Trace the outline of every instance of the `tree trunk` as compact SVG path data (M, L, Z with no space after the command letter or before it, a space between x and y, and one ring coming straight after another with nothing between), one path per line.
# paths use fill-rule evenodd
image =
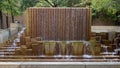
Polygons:
M53 7L55 6L47 0L45 0L47 3Z
M2 11L0 11L0 29L3 29L3 20Z
M8 29L9 27L8 16L6 16L6 23Z
M14 23L14 16L12 14L12 23Z
M7 28L9 32L9 39L11 36L11 32L9 26L8 15L8 13L6 17L6 22Z
M14 19L13 10L11 6L8 7L10 7L12 19L12 23L14 23ZM10 0L8 0L8 3L11 4Z

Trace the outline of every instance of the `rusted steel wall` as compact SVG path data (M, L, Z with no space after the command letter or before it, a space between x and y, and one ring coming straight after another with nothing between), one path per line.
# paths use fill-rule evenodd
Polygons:
M91 27L90 29L91 23L91 9L87 8L29 8L27 11L27 25L26 23L27 29L27 36L36 37L40 37L44 40L88 40L90 36L90 31Z

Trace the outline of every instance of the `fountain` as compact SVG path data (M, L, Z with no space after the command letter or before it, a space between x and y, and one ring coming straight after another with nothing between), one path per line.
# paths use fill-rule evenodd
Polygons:
M36 62L38 61L43 62L48 61L59 62L57 61L64 62L89 62L108 62L115 61L115 62L119 61L120 58L119 57L116 53L120 52L119 51L119 49L115 49L115 52L109 52L109 46L105 44L105 45L101 44L100 42L102 39L103 36L105 40L106 36L102 35L102 37L98 35L99 36L95 36L98 34L93 35L98 38L96 39L98 40L93 39L95 40L92 39L92 44L91 41L86 41L84 40L88 40L90 37L90 24L91 14L90 9L72 8L49 8L49 10L42 8L34 8L32 9L30 8L27 14L28 14L28 20L26 17L27 21L26 26L28 30L26 30L28 32L25 32L25 27L23 27L21 31L19 31L17 36L16 39L14 39L12 44L6 47L4 47L1 49L5 52L1 52L0 58L5 59L8 61L7 59L11 60L12 61L31 61ZM6 55L6 51L5 53L6 50L9 54ZM99 50L102 48L103 48L103 50ZM97 48L99 48L98 50L97 52ZM43 13L40 12L42 11ZM98 44L99 42L99 46Z
M13 59L17 59L15 60L22 59L21 61L25 60L28 61L28 60L30 61L29 59L31 59L31 61L43 61L47 61L47 59L51 61L66 61L64 62L69 61L71 62L76 61L85 61L83 62L87 61L92 62L90 61L95 62L95 61L102 62L104 61L109 62L115 62L119 61L119 56L115 53L118 52L118 49L116 49L114 50L117 52L110 52L109 52L108 48L110 47L103 44L101 46L103 49L101 53L100 54L102 55L94 55L92 52L91 44L92 46L93 44L94 43L90 44L92 43L88 41L45 41L40 39L40 37L32 38L31 38L27 36L23 36L26 38L21 38L25 30L25 28L23 28L19 33L18 31L18 35L14 41L13 39L13 43L9 46L5 48L7 49L3 49L10 53L7 56L4 51L3 53L2 51L2 55L0 55L0 58L7 57L12 60ZM21 44L21 43L20 39L24 39L26 40L25 45ZM19 41L19 45L18 43ZM39 60L36 60L37 59Z
M14 59L20 59L27 60L31 59L31 61L37 61L41 60L46 61L48 58L51 61L71 61L69 62L74 61L100 61L98 62L105 61L110 62L114 61L115 62L119 61L119 56L115 56L116 53L114 52L109 52L108 50L108 46L102 44L101 46L103 49L101 55L95 56L94 54L93 56L91 45L92 45L91 42L87 41L46 41L40 40L40 37L34 38L27 37L23 38L20 38L24 32L25 28L23 28L22 31L18 32L18 35L14 41L13 39L13 44L10 45L12 46L7 47L9 54L10 55L4 55L4 54L0 56L1 57L7 57L11 59L12 60L14 56ZM26 39L28 40L24 43L26 43L25 45L21 45L20 42L21 43L20 39ZM12 55L12 52L16 52L14 53ZM39 59L40 60L35 60L35 59ZM17 43L18 41L19 43L18 45ZM4 51L3 53L5 53Z

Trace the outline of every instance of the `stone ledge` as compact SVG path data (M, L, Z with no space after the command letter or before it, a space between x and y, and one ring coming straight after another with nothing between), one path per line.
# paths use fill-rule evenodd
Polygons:
M116 32L120 32L120 26L91 26L91 31L94 32L99 32L97 33L102 32L111 32L115 31Z
M105 68L120 68L120 62L0 62L0 68L2 67L3 68L102 68L100 67Z

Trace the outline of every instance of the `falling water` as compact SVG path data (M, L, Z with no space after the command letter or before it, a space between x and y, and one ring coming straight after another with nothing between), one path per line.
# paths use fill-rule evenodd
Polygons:
M104 54L103 59L104 60L106 60L106 57L104 56L108 56L108 46L102 44L101 47L103 48L103 52L100 54Z
M58 56L61 56L62 48L60 41L58 41L58 45L59 51L58 52Z
M20 48L17 46L16 42L20 42L20 37L22 33L24 33L25 28L22 28L22 30L20 32L19 31L17 36L16 39L13 40L12 44L10 46L7 46L7 47L2 47L3 49L2 50L3 52L0 52L1 55L0 55L2 57L6 56L6 53L8 52L8 55L11 55L13 51L15 51L16 48ZM6 51L8 51L6 52ZM10 40L11 41L11 40ZM5 52L4 52L5 51Z
M24 33L25 29L25 27L23 27L21 31L19 31L15 40L13 40L13 42L11 46L9 46L13 48L14 49L9 49L8 47L9 52L13 50L15 51L15 48L19 48L16 43L19 42L20 42L20 36Z
M84 53L83 57L86 58L92 58L91 52L90 49L90 43L88 41L84 41L84 45L85 43L84 48Z
M106 58L106 56L113 56L114 57L116 53L117 52L109 52L108 49L109 46L103 45L102 43L101 47L103 48L103 52L100 54L103 54L103 59L106 60L109 62L113 62L113 61L115 62L119 59L117 58L116 58L108 60Z
M24 33L26 28L24 26L20 32L19 31L17 37L16 38L13 42L13 46L16 46L16 42L20 42L20 38L23 33Z
M61 55L62 53L62 49L61 42L59 41L57 41L56 45L57 43L56 47L57 45L56 51L57 49L56 55L53 56L57 59L63 55Z
M103 48L103 52L100 54L102 54L107 56L112 55L115 56L113 55L117 53L113 52L109 52L108 50L109 46L103 45L100 46Z
M71 59L71 55L72 57L71 52L71 43L72 42L68 41L66 43L66 59Z

